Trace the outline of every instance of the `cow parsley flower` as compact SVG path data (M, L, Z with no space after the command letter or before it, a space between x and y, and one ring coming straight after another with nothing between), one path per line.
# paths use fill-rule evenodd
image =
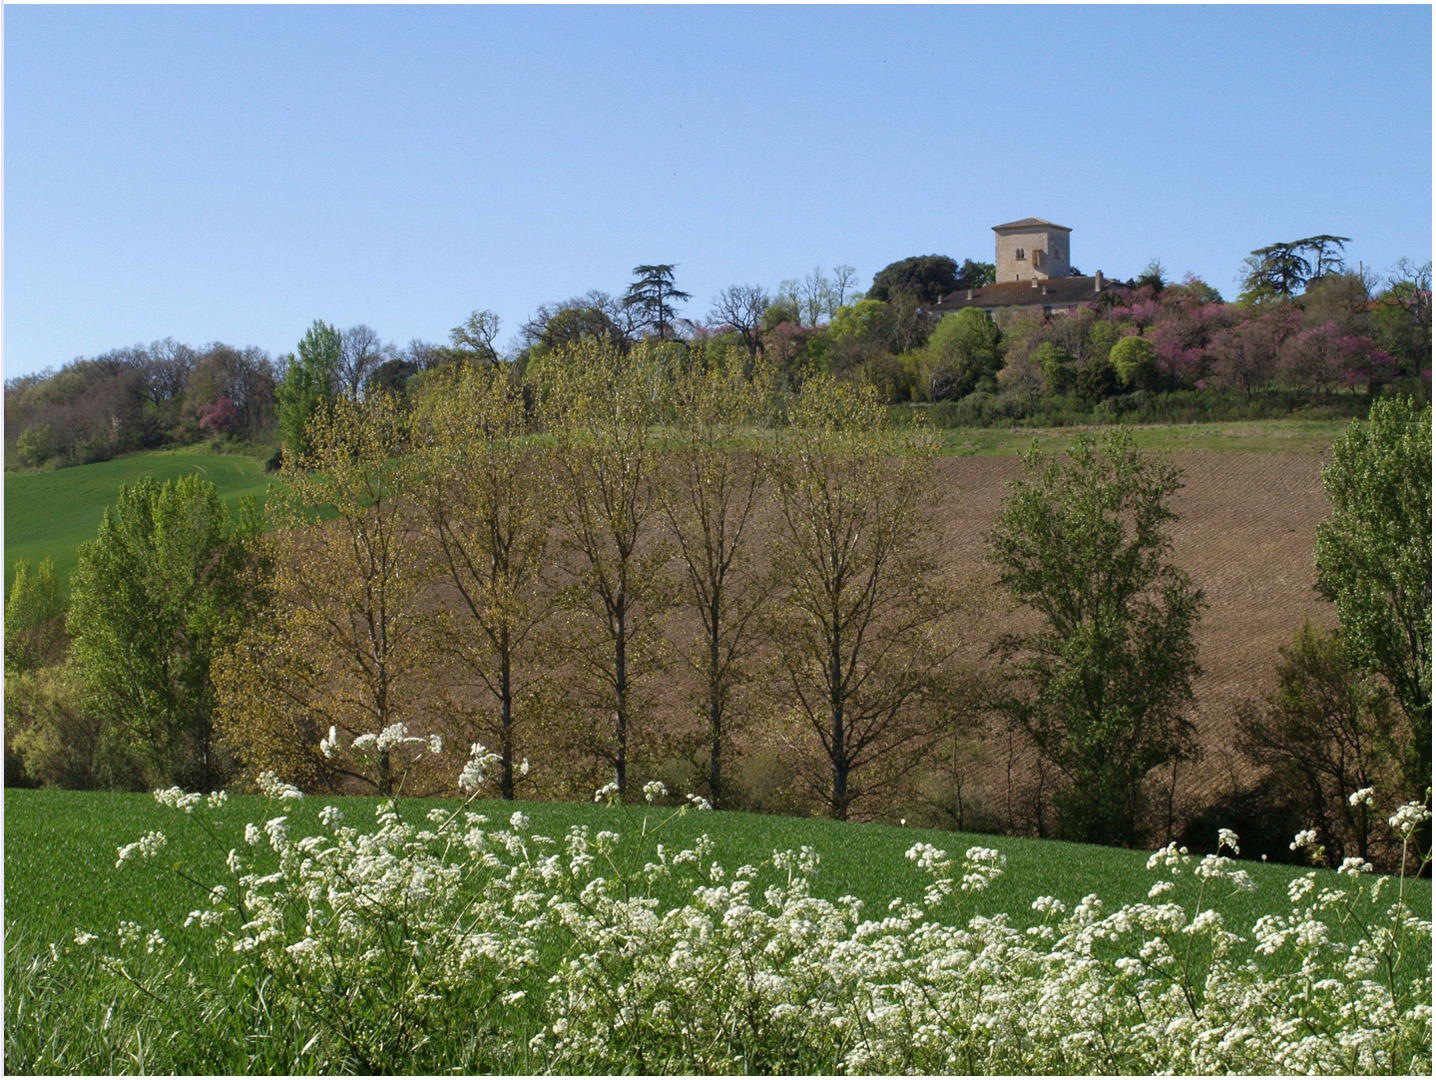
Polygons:
M303 800L303 792L294 785L281 781L273 771L266 771L259 774L256 778L257 785L262 793L268 797L283 800Z

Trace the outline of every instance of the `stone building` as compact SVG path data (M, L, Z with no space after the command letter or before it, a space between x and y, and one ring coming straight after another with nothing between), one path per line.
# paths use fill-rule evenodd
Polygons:
M1094 300L1100 294L1123 286L1104 277L1100 270L1093 276L1073 275L1071 265L1070 228L1042 219L1030 217L993 227L995 238L996 284L977 289L964 290L946 295L932 309L940 314L968 307L979 307L995 317L1017 314L1038 315L1073 309Z

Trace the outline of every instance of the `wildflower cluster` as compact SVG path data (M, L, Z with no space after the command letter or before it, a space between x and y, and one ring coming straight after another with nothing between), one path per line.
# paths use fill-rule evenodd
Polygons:
M1406 904L1402 884L1353 865L1344 879L1308 874L1291 883L1289 914L1263 917L1247 930L1229 925L1220 905L1255 884L1226 853L1198 858L1173 844L1153 854L1147 866L1159 876L1146 901L1108 910L1095 894L1070 907L1052 896L1035 901L1031 926L963 911L975 894L996 887L1006 863L997 850L971 846L960 859L923 842L906 853L926 882L920 902L901 898L870 918L854 897L832 901L813 895L817 851L776 852L767 866L722 867L707 836L676 852L657 842L637 855L619 834L575 825L562 837L539 836L521 811L497 826L473 809L473 798L414 825L385 802L368 832L326 809L320 834L295 839L282 815L249 829L229 858L233 884L215 886L186 925L241 961L277 1024L289 1023L330 1071L734 1072L991 1073L1429 1072L1431 1059L1430 973L1402 982L1393 975L1407 951L1432 931ZM123 945L164 953L166 938L126 926ZM493 756L477 745L465 772L466 789L480 784ZM1413 805L1396 814L1410 839L1425 808ZM187 811L190 797L159 792L162 801ZM651 842L669 817L651 829L646 809L641 840ZM1239 838L1223 830L1221 848L1237 853ZM650 803L668 794L650 785Z

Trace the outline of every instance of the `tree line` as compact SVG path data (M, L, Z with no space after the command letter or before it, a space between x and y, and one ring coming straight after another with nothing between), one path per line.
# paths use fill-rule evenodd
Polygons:
M200 478L127 487L79 558L68 615L59 611L52 571L19 567L7 608L7 778L77 786L210 788L272 772L311 791L443 791L473 742L497 752L502 797L585 797L609 782L623 798L654 777L703 794L719 807L936 820L950 812L978 745L1011 735L1040 766L1030 792L1039 834L1136 845L1167 828L1157 803L1163 775L1200 751L1189 719L1202 591L1170 558L1171 497L1182 481L1168 461L1139 455L1125 433L1077 440L1065 458L1031 454L988 542L1001 585L1029 628L989 642L964 569L940 558L932 432L891 426L874 387L815 373L795 392L760 356L653 339L627 348L587 334L526 366L457 362L434 369L420 394L342 392L315 402L261 517L249 506L234 517ZM1430 411L1391 397L1341 442L1326 481L1335 509L1317 548L1321 584L1342 620L1334 636L1304 630L1284 659L1278 696L1252 706L1242 730L1254 762L1287 779L1288 811L1320 824L1331 850L1381 855L1379 822L1353 833L1354 794L1371 786L1417 797L1429 781L1430 487ZM1345 705L1335 718L1324 702L1338 691Z
M196 349L170 339L111 351L6 383L6 460L36 467L87 463L135 450L208 441L253 450L282 440L293 448L314 400L380 389L418 394L433 370L458 361L526 369L529 363L587 337L625 349L647 339L690 347L735 347L764 359L789 389L818 374L872 385L886 404L924 406L934 424L1065 423L1089 418L1192 419L1284 414L1301 407L1363 409L1371 394L1385 390L1428 398L1431 348L1431 265L1399 262L1384 279L1344 261L1345 237L1322 235L1258 248L1248 258L1235 304L1197 278L1172 283L1156 259L1133 280L1070 311L1042 314L965 309L943 318L933 307L945 295L993 283L994 264L933 255L904 258L881 269L863 294L853 266L819 267L775 287L735 283L712 297L706 316L685 319L680 304L693 298L678 286L673 264L641 265L619 296L598 290L540 305L507 346L500 345L501 319L491 311L475 310L440 344L416 339L400 348L363 323L345 330L317 321L295 352L275 360L262 350L215 343Z

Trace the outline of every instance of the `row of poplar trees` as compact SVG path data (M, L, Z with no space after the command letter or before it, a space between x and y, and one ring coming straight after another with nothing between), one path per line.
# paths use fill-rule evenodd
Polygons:
M745 353L699 356L652 342L624 351L587 339L539 363L520 383L506 370L459 365L442 372L408 408L386 393L339 401L312 419L303 455L288 462L266 509L276 528L264 538L265 594L247 625L214 661L216 740L246 776L269 770L308 789L446 791L473 742L498 753L501 796L582 795L611 780L622 797L678 760L713 804L728 805L735 746L764 717L786 733L807 791L839 819L913 770L960 709L960 685L951 663L956 592L942 579L935 552L933 438L888 427L880 401L862 388L820 378L785 404ZM411 742L352 740L403 724ZM441 735L446 751L432 755L430 735Z

